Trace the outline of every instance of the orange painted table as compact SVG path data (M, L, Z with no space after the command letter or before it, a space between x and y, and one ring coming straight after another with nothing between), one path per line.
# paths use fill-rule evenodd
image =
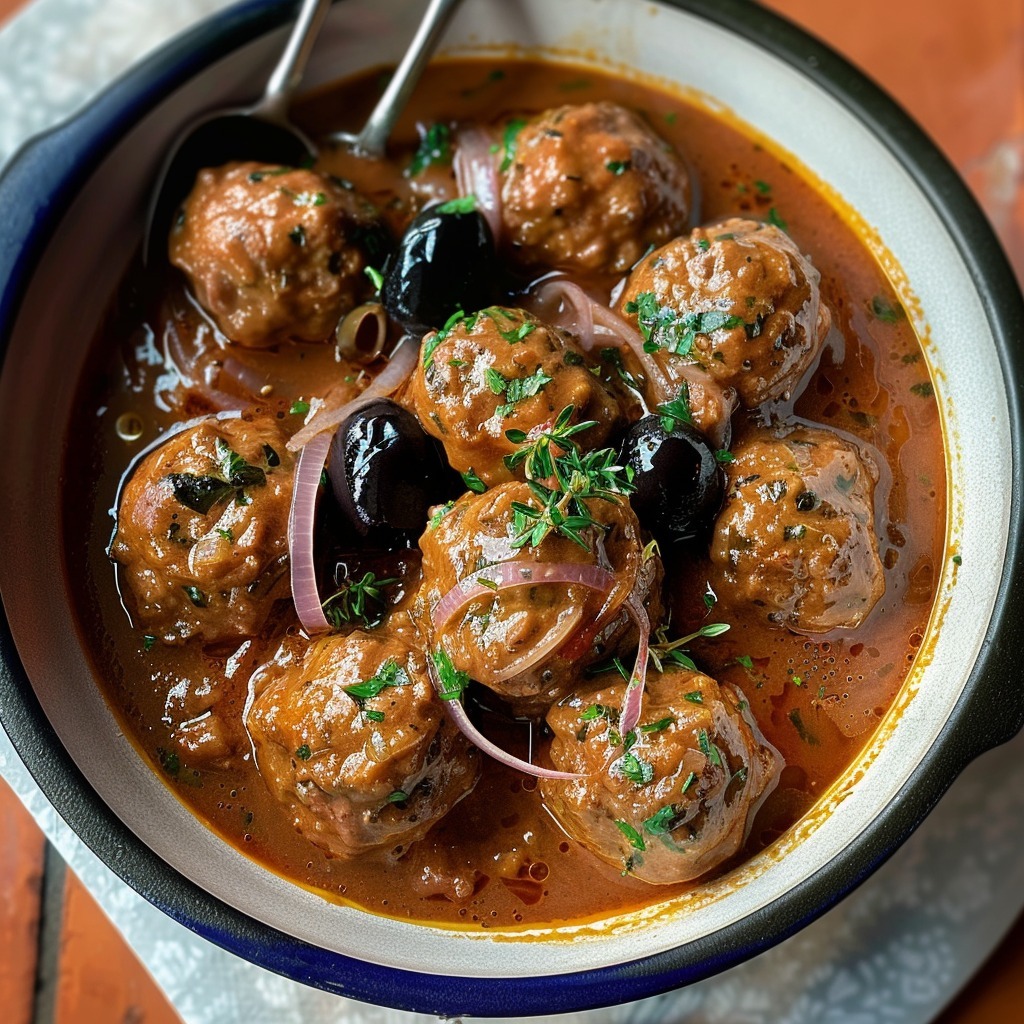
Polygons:
M1006 188L1014 159L1024 160L1024 2L993 0L941 5L873 0L841 5L812 0L770 0L769 5L823 38L873 76L913 114L969 179L996 225L1020 274L1024 279L1024 190ZM7 786L0 782L0 1018L7 1024L127 1021L172 1024L180 1019L137 959L74 876L63 872L59 859ZM1021 918L995 954L940 1019L940 1024L1002 1024L1020 1019L1024 1005L1024 922ZM0 0L0 24L23 4L25 0Z

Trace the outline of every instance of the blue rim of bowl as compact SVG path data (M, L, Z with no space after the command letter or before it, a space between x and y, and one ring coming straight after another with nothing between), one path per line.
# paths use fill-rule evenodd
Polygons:
M827 46L779 16L745 0L659 0L735 32L797 70L852 111L890 149L945 222L981 297L997 346L1009 404L1013 442L1010 454L1011 530L994 613L966 689L935 742L891 805L828 866L745 919L682 947L620 965L568 974L521 978L444 977L376 965L315 947L257 922L206 893L156 856L107 808L63 748L36 699L13 642L6 614L0 615L0 706L6 731L44 794L89 848L138 893L192 931L243 958L284 976L345 996L399 1009L448 1016L543 1016L637 1000L689 984L742 962L789 937L839 901L879 867L916 828L964 767L979 754L1013 737L1024 723L1024 692L1008 683L1018 674L1016 654L1024 645L1024 593L1011 582L1024 574L1021 503L1024 480L1024 300L1001 247L970 193L938 149L892 99ZM295 8L268 0L250 0L222 12L174 40L115 82L75 117L25 145L0 177L0 205L8 221L0 242L0 360L6 353L18 309L34 267L75 191L120 136L166 96L209 63L282 24Z

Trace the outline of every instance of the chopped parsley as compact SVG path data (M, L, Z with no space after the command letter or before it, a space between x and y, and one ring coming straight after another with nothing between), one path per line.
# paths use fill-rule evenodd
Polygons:
M683 381L679 394L671 401L657 406L657 412L659 413L662 427L666 434L672 433L678 424L692 424L693 420L689 398L689 387L687 382Z
M771 185L765 181L761 180L755 180L753 184L757 191L762 195L767 195L771 193L772 189Z
M438 527L445 516L454 506L454 501L450 501L438 507L432 513L428 522L428 528L433 531Z
M409 799L408 794L401 790L395 790L386 797L386 802L390 804L404 803Z
M312 755L311 749L306 743L296 749L295 754L296 758L302 761L308 761Z
M644 350L651 354L663 349L674 355L685 356L689 354L698 334L707 335L719 329L730 329L745 325L743 318L717 310L700 312L688 311L678 312L670 306L660 304L653 292L642 292L625 304L625 313L636 314L640 331L644 339Z
M681 793L686 794L696 781L697 783L698 777L695 772L691 771L684 782L681 788Z
M375 675L359 683L344 687L344 692L357 701L361 702L376 697L387 688L408 685L410 681L406 671L391 657L380 667Z
M735 457L731 452L726 449L720 449L714 453L716 461L722 464L727 464L735 461Z
M703 704L703 696L702 692L698 690L690 691L684 694L684 699L691 703L699 704Z
M310 407L310 403L303 399L297 399L292 404L289 410L290 414L295 415L306 415L309 411Z
M749 670L753 670L753 659L748 655L739 655L735 660L737 664Z
M441 163L450 163L452 158L451 131L448 125L440 122L421 130L420 142L407 170L407 175L412 178L418 175L431 165Z
M157 640L155 635L147 634L143 636L143 650L147 652L151 651Z
M362 713L367 720L377 723L383 722L385 719L385 714L383 711L373 710L367 710Z
M475 211L477 202L475 194L469 194L467 195L453 199L441 204L435 208L434 212L442 214L468 214Z
M768 212L767 221L770 224L784 231L788 230L788 226L786 222L779 214L776 208L773 205Z
M720 753L716 745L711 742L706 730L702 729L698 731L698 743L701 751L713 765L722 767L722 761Z
M674 723L675 719L671 717L666 717L648 724L639 726L640 731L647 734L659 732L665 730Z
M470 681L468 673L456 670L447 652L443 648L439 648L432 653L432 658L440 684L439 697L443 700L459 700Z
M192 604L199 608L208 608L208 600L207 596L202 590L195 586L186 585L181 587Z
M959 553L952 556L952 561L954 565L958 566L962 566L962 557Z
M922 381L911 386L910 391L919 397L926 398L930 397L934 395L934 388L930 381Z
M894 324L905 318L906 314L902 305L898 302L890 302L884 295L875 295L871 301L870 308L872 315L883 323Z
M492 367L488 367L485 372L485 378L489 388L495 395L504 395L506 401L496 407L495 413L504 419L513 413L517 404L527 398L536 396L553 378L540 369L526 377L508 379ZM525 326L535 326L531 324Z
M471 466L468 470L460 474L467 488L474 493L481 494L487 490L487 486L481 479Z
M632 167L632 160L614 160L607 162L605 166L608 171L614 175L619 176L629 171Z
M641 834L630 824L623 820L615 820L614 824L634 849L641 851L646 851L646 844Z
M678 817L678 813L672 805L667 805L643 822L643 830L651 835L664 835L670 832Z
M515 159L518 142L518 136L527 123L524 119L513 119L506 125L503 135L503 158L499 167L499 172L504 173L511 167Z
M651 782L654 776L654 768L650 763L642 760L635 754L631 752L626 752L615 765L615 769L636 785L645 785Z
M364 269L364 273L370 280L376 292L380 292L384 282L383 274L377 268L368 265Z

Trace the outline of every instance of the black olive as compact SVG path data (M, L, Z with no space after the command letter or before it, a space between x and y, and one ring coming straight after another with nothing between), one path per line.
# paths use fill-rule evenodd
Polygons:
M441 212L444 208L434 206L415 218L384 266L381 300L387 314L416 337L442 326L457 309L472 312L490 305L497 265L493 235L485 218L478 212Z
M690 539L705 534L720 508L724 495L725 475L712 450L700 432L687 424L678 424L670 433L664 430L660 417L648 416L633 424L624 439L621 451L622 462L633 469L636 490L629 500L641 523L660 541L667 542Z
M346 528L376 548L391 550L415 541L425 529L430 507L458 494L464 489L440 457L433 440L426 435L415 416L391 400L381 398L356 411L339 426L331 450L327 471L329 484Z

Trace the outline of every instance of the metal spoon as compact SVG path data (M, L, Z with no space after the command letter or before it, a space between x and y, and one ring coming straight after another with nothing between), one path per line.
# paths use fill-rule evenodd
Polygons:
M373 158L384 157L388 139L396 121L406 104L440 37L461 0L430 0L427 9L411 43L361 132L357 135L339 131L327 137L330 141L351 147L357 154Z
M298 165L317 154L317 148L287 117L289 102L300 81L317 36L332 0L302 0L301 8L284 50L268 81L262 97L252 106L214 111L191 123L172 144L161 168L149 205L142 257L147 265L155 265L163 258L170 225L182 200L193 186L197 172L204 167L216 166L232 160L255 160L287 165Z

